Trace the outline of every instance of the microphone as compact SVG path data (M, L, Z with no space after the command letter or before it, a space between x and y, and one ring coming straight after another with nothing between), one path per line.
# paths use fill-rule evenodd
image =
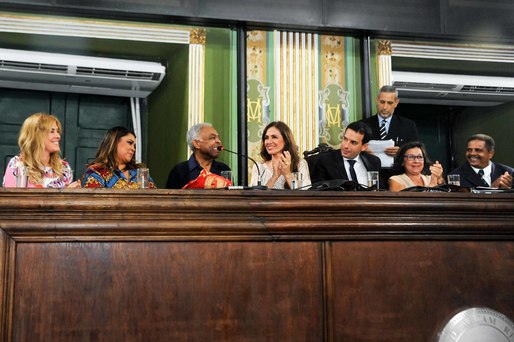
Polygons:
M240 189L258 189L267 190L267 186L265 186L261 185L261 173L257 162L252 158L250 156L226 149L224 146L218 146L214 148L219 151L225 151L234 154L238 156L241 156L253 162L257 169L258 175L258 181L257 186L250 187L246 187L246 188L244 186ZM240 188L238 187L228 187L231 188Z

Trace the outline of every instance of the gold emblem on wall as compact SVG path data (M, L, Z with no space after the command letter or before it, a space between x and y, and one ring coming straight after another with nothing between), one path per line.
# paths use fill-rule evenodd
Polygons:
M378 41L377 42L377 49L378 55L392 55L392 44L390 40L380 40Z
M322 87L319 98L320 115L319 119L320 127L320 140L335 148L338 148L345 128L349 122L349 115L348 111L349 103L349 92L344 89L345 84L344 73L344 37L338 36L323 36L321 47L322 57L321 61L322 65Z
M249 31L247 34L247 111L248 145L248 154L255 159L259 159L261 137L263 128L270 122L270 88L266 83L266 74L267 32L263 31ZM252 165L249 163L249 175L251 170Z
M206 41L206 30L204 29L192 29L190 32L190 43L192 44L205 45Z
M320 114L320 122L321 132L320 137L322 141L335 148L339 146L344 130L349 123L349 115L348 111L349 103L349 92L344 90L340 85L334 84L330 84L321 92L320 99L320 106L323 110Z

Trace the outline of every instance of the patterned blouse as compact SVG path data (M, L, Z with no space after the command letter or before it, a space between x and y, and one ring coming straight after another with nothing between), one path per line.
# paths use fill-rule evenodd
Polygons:
M88 167L85 172L80 185L84 188L101 188L124 189L137 189L139 188L137 180L137 169L128 170L129 174L129 180L121 170L108 168L100 164L95 164ZM151 177L149 178L149 188L156 188L156 187Z
M63 167L62 170L62 175L59 177L56 175L53 169L49 167L45 167L43 176L42 183L38 184L35 184L29 181L28 186L30 188L62 188L72 183L73 179L73 172L69 165L66 161L62 160ZM22 166L23 162L21 161L19 156L15 156L10 160L8 164L4 175L3 184L4 187L16 187L16 175L18 172L18 166Z

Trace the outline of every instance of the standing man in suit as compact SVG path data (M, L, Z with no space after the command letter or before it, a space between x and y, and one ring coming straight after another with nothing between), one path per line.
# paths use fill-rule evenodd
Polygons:
M329 151L319 158L314 173L311 177L315 182L334 180L338 179L351 180L361 184L367 185L367 171L379 171L381 164L379 158L364 151L371 136L371 130L363 121L357 121L349 124L344 133L343 139L340 150Z
M376 140L387 140L392 139L396 143L394 147L387 148L385 151L386 154L394 157L400 146L411 141L419 141L419 134L415 122L409 119L397 115L393 115L396 108L400 101L396 88L392 86L386 85L380 88L379 93L376 99L377 109L377 114L363 120L372 130L372 135L371 139Z
M514 168L491 161L494 154L495 143L493 138L484 134L477 134L470 137L467 141L466 156L467 162L461 166L453 170L450 174L460 174L460 185L466 187L474 187L481 186L497 188L509 189L513 188L513 181Z
M386 85L380 88L379 93L376 99L377 109L377 114L363 120L371 129L372 133L371 140L394 140L394 146L385 149L384 153L392 157L395 156L401 145L413 141L419 141L419 134L415 122L411 120L398 115L394 115L394 111L400 101L396 88L392 86ZM388 188L388 180L394 173L390 166L383 166L380 176L381 182L387 190Z

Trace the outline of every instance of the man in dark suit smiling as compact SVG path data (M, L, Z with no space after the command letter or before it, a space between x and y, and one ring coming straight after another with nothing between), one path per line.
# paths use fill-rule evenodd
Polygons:
M495 143L493 138L484 134L477 134L472 136L467 140L466 155L467 162L454 170L450 174L460 174L460 185L466 187L474 187L481 186L497 188L509 189L513 188L513 178L514 168L491 161L494 154Z

